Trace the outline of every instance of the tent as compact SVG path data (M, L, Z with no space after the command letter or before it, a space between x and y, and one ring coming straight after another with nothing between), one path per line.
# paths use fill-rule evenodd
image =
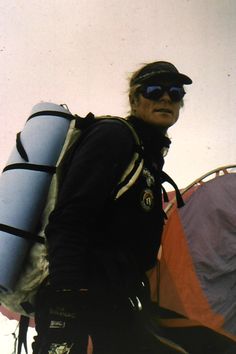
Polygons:
M174 198L167 204L165 210L168 216L163 235L161 251L158 255L158 266L148 272L151 288L151 294L153 302L153 318L159 323L161 332L163 336L171 339L191 354L225 354L236 353L236 218L236 165L219 168L209 172L195 181L181 192L186 204L178 210ZM10 318L15 318L14 314L1 309ZM173 196L172 191L169 196Z
M156 310L159 318L163 333L181 345L192 354L231 353L236 353L236 204L236 165L217 168L201 177L181 192L186 205L178 210L174 199L168 203L165 210L168 216L162 240L162 246L159 258L158 267L149 273L153 300L157 305Z

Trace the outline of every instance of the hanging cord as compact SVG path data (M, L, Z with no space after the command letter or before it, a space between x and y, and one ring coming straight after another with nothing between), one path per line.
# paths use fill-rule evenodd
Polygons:
M18 331L19 323L20 322L18 322L14 332L10 334L13 336L14 344L13 354L17 353L17 341L18 339L16 333Z

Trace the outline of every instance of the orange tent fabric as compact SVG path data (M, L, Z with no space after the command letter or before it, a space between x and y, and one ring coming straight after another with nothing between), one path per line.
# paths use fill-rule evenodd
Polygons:
M205 183L194 192L187 200L185 206L172 212L166 224L163 236L162 253L160 262L159 297L158 301L161 307L174 311L199 324L210 328L236 340L236 219L236 174L233 173L218 177Z

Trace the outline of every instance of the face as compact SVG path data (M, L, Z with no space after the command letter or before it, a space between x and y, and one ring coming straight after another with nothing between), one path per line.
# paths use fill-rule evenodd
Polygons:
M136 98L131 104L133 113L136 117L141 119L147 123L161 127L166 130L170 127L175 124L178 119L181 106L181 102L176 102L172 101L168 93L164 92L162 96L157 100L153 100L145 98L141 93ZM166 81L165 83L160 83L167 85Z

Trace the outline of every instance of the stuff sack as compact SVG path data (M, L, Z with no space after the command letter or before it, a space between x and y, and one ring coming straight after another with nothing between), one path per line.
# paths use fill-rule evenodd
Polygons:
M13 150L2 173L0 181L0 302L15 312L26 313L19 304L24 302L26 294L32 294L36 284L42 281L47 272L44 258L46 257L44 239L37 234L41 216L45 206L53 175L55 174L56 166L66 141L70 128L74 123L74 117L66 107L50 103L40 103L34 106L22 132L17 134L16 145ZM34 272L36 261L40 271Z

